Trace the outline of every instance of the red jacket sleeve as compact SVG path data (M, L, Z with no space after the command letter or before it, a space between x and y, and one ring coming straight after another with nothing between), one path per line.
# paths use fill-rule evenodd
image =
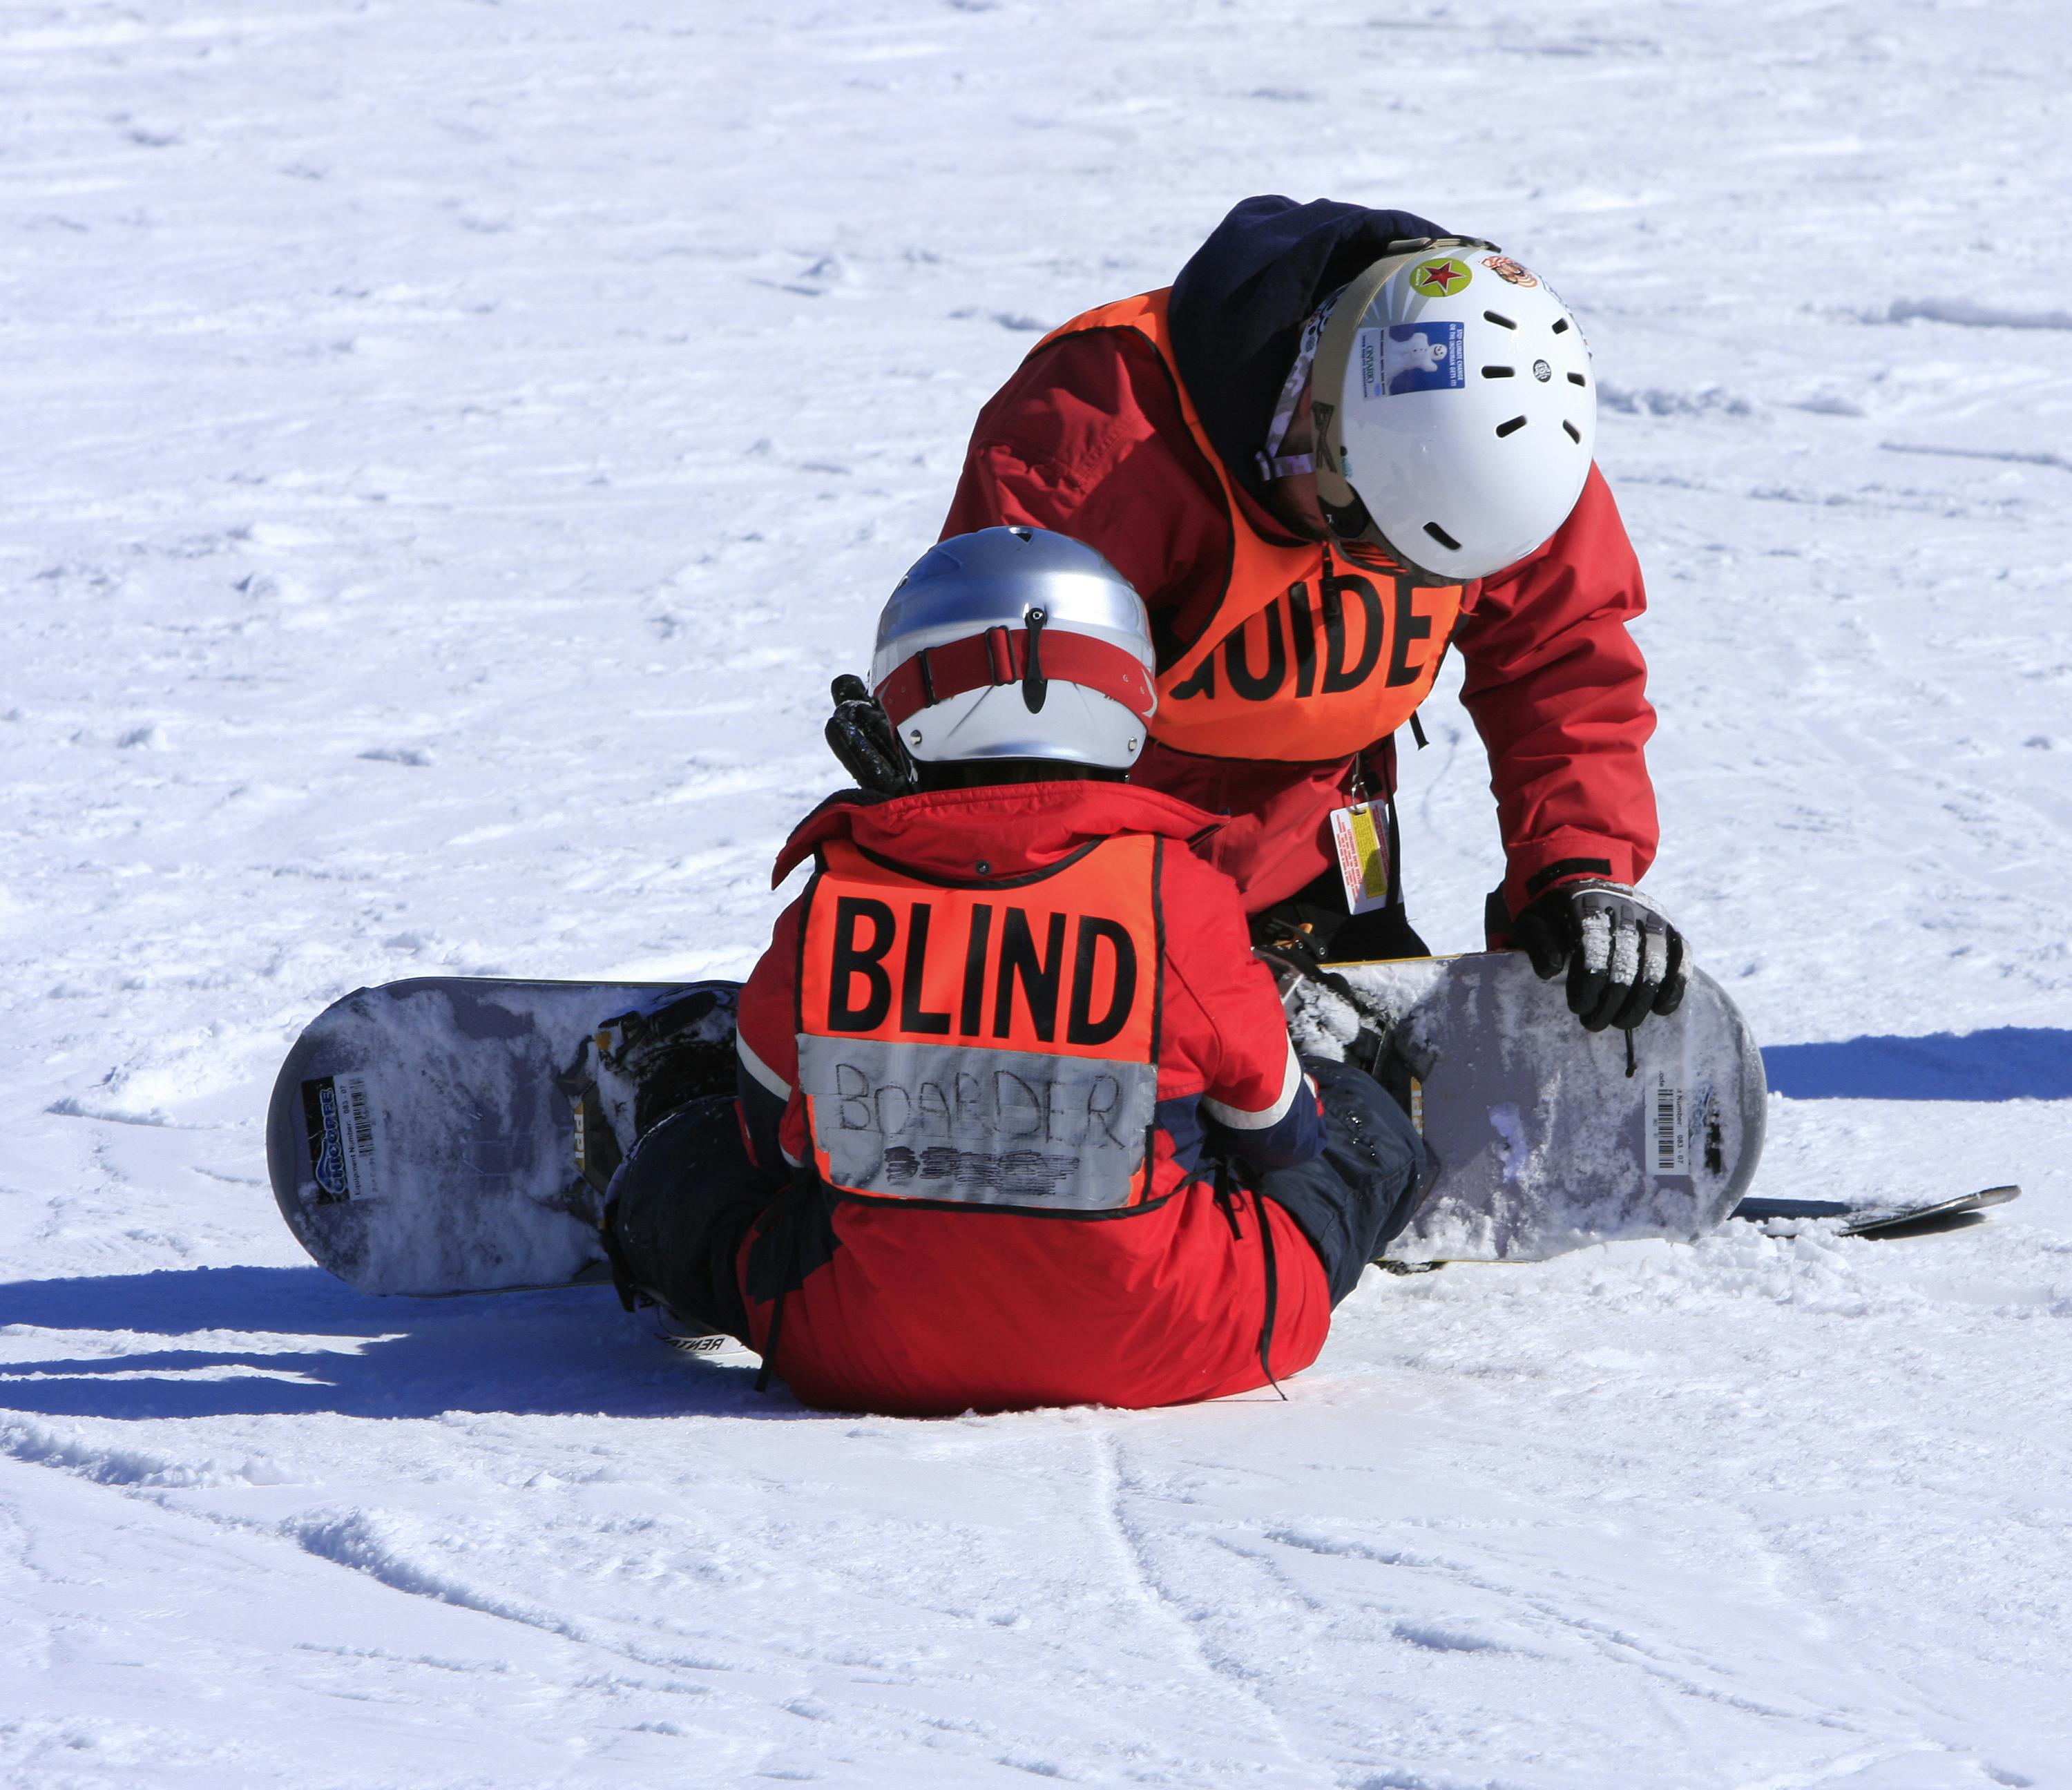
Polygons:
M1321 1107L1297 1061L1272 975L1254 955L1236 889L1223 874L1188 854L1169 852L1162 899L1170 918L1166 952L1170 991L1161 1050L1161 1101L1199 1091L1203 1118L1221 1128L1224 1141L1260 1167L1276 1167L1306 1160L1320 1152L1326 1140Z
M1022 523L1062 532L1102 552L1183 638L1192 638L1219 595L1231 545L1217 477L1186 427L1170 375L1151 344L1136 330L1103 329L1064 337L1033 354L979 413L943 536L1005 523Z
M798 1061L796 995L801 903L796 900L785 908L774 926L772 939L738 996L736 1045L737 1076L745 1131L756 1166L777 1176L804 1160L806 1152L802 1102L797 1096Z
M1643 754L1655 717L1645 696L1646 666L1626 626L1646 608L1642 574L1609 488L1594 466L1572 515L1545 547L1483 585L1456 633L1466 667L1462 698L1487 749L1507 862L1503 897L1515 916L1544 885L1544 872L1572 862L1626 883L1637 882L1653 860L1659 835L1655 802Z

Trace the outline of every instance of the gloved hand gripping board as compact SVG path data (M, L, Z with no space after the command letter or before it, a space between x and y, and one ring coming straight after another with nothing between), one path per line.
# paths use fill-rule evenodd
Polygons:
M1297 979L1290 989L1291 1026L1299 1050L1360 1061L1379 1036L1379 1060L1364 1062L1412 1111L1435 1161L1424 1197L1409 1229L1389 1246L1388 1258L1402 1262L1540 1259L1590 1243L1641 1238L1695 1238L1729 1217L1754 1174L1764 1135L1766 1090L1760 1052L1726 992L1699 970L1675 1014L1649 1018L1634 1032L1586 1032L1568 1010L1561 983L1540 982L1523 953L1492 953L1330 967L1353 991L1364 1015L1319 982ZM1364 1024L1366 1049L1351 1048Z

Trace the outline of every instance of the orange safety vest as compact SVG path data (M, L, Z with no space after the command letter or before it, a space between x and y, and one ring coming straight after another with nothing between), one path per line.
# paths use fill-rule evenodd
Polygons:
M1311 763L1347 757L1393 733L1428 696L1460 610L1462 587L1416 585L1386 556L1362 548L1359 568L1339 569L1324 544L1278 544L1251 527L1224 464L1207 435L1174 359L1168 319L1170 288L1112 302L1080 314L1043 337L1037 350L1067 335L1108 328L1134 328L1154 347L1171 375L1186 425L1220 483L1232 542L1231 559L1219 598L1196 638L1157 675L1158 708L1149 727L1153 738L1183 752L1221 758Z
M1148 1198L1157 1158L1154 1135L1163 949L1157 893L1162 840L1126 834L1095 844L1039 873L973 884L930 880L872 856L847 840L829 840L805 899L797 996L800 1082L815 1162L827 1186L868 1197L1090 1211L1133 1205Z

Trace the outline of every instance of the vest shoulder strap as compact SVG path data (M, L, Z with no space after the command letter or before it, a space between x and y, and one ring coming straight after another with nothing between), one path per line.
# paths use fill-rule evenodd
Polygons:
M1168 317L1171 288L1162 288L1106 303L1079 314L1042 335L1030 353L1038 352L1057 340L1071 335L1108 328L1134 328L1147 336L1170 364L1170 343Z

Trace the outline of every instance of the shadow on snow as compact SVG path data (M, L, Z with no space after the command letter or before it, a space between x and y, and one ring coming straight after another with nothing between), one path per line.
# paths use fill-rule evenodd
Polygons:
M1942 1033L1913 1037L1868 1036L1840 1041L1768 1047L1762 1053L1770 1091L1797 1099L1845 1098L1979 1102L2072 1098L2072 1029L2007 1027L1961 1034Z
M787 1396L754 1394L753 1366L702 1361L672 1353L626 1320L610 1290L598 1287L429 1300L360 1295L319 1268L235 1267L0 1283L0 1324L161 1339L162 1347L59 1360L0 1361L0 1410L129 1419L327 1412L371 1418L430 1417L449 1411L661 1418L704 1414L783 1420L814 1418ZM1911 1037L1882 1036L1766 1048L1762 1053L1770 1090L1789 1098L1985 1102L2072 1098L2072 1029L2012 1028ZM210 1332L282 1339L282 1349L211 1340Z
M361 1295L320 1269L235 1267L0 1283L0 1324L123 1334L132 1348L155 1338L162 1346L60 1360L0 1359L0 1411L130 1419L331 1413L371 1418L423 1418L450 1411L654 1418L710 1415L784 1420L815 1418L783 1392L757 1395L753 1365L705 1361L669 1350L626 1317L608 1287L430 1299Z

